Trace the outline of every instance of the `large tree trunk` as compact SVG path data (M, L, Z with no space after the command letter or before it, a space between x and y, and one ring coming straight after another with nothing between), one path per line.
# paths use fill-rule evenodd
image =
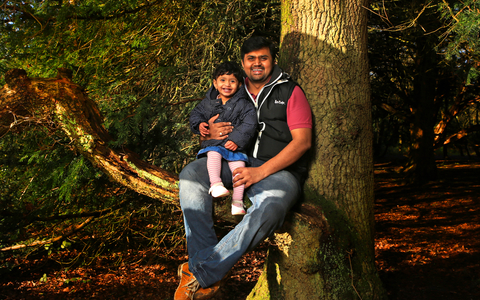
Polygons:
M249 297L255 299L385 299L386 295L374 266L373 167L371 112L366 42L367 35L365 6L368 2L363 0L339 1L319 1L283 0L282 5L282 37L280 63L302 86L312 107L315 124L314 132L315 142L311 168L305 188L305 198L300 210L294 214L286 221L284 233L276 233L275 238L277 247L270 249L264 273Z

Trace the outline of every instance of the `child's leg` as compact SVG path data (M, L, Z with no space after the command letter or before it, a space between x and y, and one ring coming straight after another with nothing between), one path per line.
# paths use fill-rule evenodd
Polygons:
M220 173L221 175L221 164L222 158L221 154L215 151L207 151L207 169L210 180L211 187L209 193L215 198L225 197L225 196L229 195L229 191L225 188L221 180Z
M240 185L242 186L235 187L233 188L232 203L232 214L235 215L241 215L245 214L244 206L243 201L243 197L245 185ZM229 161L228 163L230 168L232 172L237 168L241 167L245 167L245 162L243 161Z
M220 175L221 173L221 161L222 157L221 154L215 151L208 151L207 154L207 169L210 180L211 187L212 186L216 183L222 182L221 181Z

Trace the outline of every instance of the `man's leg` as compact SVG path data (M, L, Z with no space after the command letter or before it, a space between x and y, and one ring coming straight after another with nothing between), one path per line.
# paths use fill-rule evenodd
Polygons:
M213 220L212 216L213 210L213 203L212 196L208 194L210 183L207 168L207 158L201 158L187 165L182 171L179 176L179 193L180 203L182 208L187 241L187 250L190 256L203 249L216 245L218 241L213 225ZM228 167L222 167L222 181L231 185L231 173Z
M293 205L299 196L301 188L294 176L290 173L286 171L280 171L251 186L247 191L247 195L253 204L248 210L242 221L220 241L217 243L213 243L213 238L209 238L209 242L202 243L203 249L194 251L190 251L193 247L188 246L189 254L189 268L202 287L207 287L221 280L245 252L252 249L269 236L277 229L281 227L288 211ZM197 245L201 243L197 241L195 249L201 249ZM211 224L213 232L213 221ZM192 239L188 239L188 243ZM194 190L193 193L198 192Z
M210 182L207 170L207 158L203 158L195 161L186 166L180 174L179 189L179 196L184 218L184 223L187 240L187 249L190 256L200 250L217 244L218 241L213 227L212 208L212 196L208 194ZM191 299L195 296L198 299L209 298L217 292L221 284L201 288L199 283L189 269L189 262L179 266L178 273L180 280L179 285L174 296L174 300L182 300ZM225 169L229 172L226 176L231 184L231 173L227 166Z

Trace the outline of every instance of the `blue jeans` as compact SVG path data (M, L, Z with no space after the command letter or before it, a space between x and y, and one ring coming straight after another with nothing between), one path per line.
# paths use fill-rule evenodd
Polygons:
M208 193L210 186L206 165L206 158L202 158L192 162L184 168L180 174L179 189L180 203L182 208L187 241L187 249L189 256L189 268L202 287L206 288L222 279L240 258L243 254L252 249L282 226L287 212L294 204L301 192L301 186L293 175L287 171L281 171L271 175L247 189L246 193L253 205L248 209L241 222L236 225L228 234L218 241L214 228L212 213L213 207L212 198ZM221 176L222 181L227 188L232 188L232 175L227 163L223 159ZM254 167L262 164L264 162L250 157L250 165Z

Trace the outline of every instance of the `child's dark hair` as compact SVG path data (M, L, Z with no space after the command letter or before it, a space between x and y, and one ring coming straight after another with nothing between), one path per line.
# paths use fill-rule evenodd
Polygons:
M236 63L231 61L227 61L218 65L213 73L213 78L216 79L220 76L223 75L234 75L237 80L242 84L243 84L243 72L239 65Z
M259 50L263 48L269 48L272 58L275 62L278 51L278 50L275 44L271 42L264 37L260 36L253 36L244 41L244 42L241 48L241 59L243 62L245 55L245 54L249 53L253 51Z

